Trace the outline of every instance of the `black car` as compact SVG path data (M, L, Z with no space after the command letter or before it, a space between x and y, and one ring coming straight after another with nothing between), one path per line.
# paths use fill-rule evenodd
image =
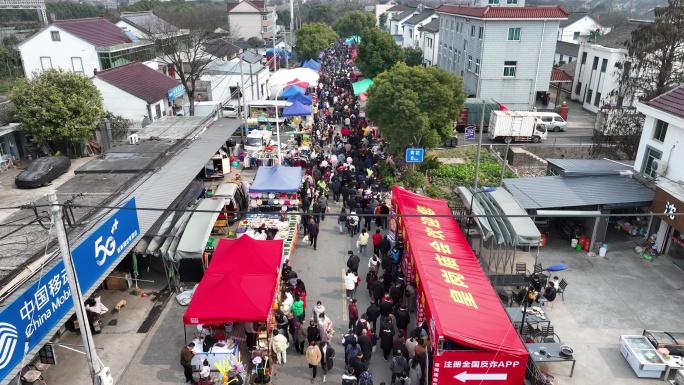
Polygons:
M70 158L60 155L58 156L54 156L39 158L30 163L22 172L18 174L15 180L16 187L25 188L37 188L49 184L55 179L69 170L71 163Z

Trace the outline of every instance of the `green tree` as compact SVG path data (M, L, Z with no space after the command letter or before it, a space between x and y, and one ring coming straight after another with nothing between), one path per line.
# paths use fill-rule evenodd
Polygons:
M387 27L388 16L387 13L383 13L378 17L378 21L379 27L382 31L386 31Z
M393 67L397 62L405 60L402 49L398 46L390 35L374 28L365 30L361 35L361 41L357 48L358 56L356 64L360 71L368 78L372 79L381 73Z
M333 28L337 34L344 38L360 35L366 28L374 28L376 24L376 19L373 13L362 11L352 11L346 13L334 22Z
M70 71L51 69L40 72L34 72L31 79L20 79L10 96L12 103L11 112L13 116L21 125L22 129L30 140L35 143L53 140L77 141L89 138L96 127L104 113L100 93L90 79Z
M264 42L264 41L255 36L248 38L247 41L249 43L252 48L257 48L263 46Z
M301 59L317 58L320 52L328 48L328 46L336 40L338 36L328 25L321 23L304 23L300 29L296 31L296 42L295 51Z
M287 9L278 10L276 11L277 15L277 25L281 25L284 26L289 27L290 23L291 15L289 8Z
M420 48L416 47L405 47L403 51L404 55L404 59L407 65L412 66L419 66L423 64L423 52Z
M308 23L319 23L330 24L335 20L334 16L333 9L330 5L324 4L316 4L308 3L303 6L303 9L305 16L302 16L303 20Z
M368 117L377 123L383 135L388 141L392 152L401 154L406 147L434 147L453 135L453 121L459 114L465 100L461 78L436 67L410 67L403 63L399 63L389 70L379 75L374 79L375 83L369 88L366 109Z

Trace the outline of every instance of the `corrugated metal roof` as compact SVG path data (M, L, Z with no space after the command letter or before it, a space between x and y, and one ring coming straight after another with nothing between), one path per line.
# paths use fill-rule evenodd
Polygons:
M620 175L620 172L629 172L633 171L633 166L606 159L546 159L550 167L558 171L559 175L567 177L574 176L586 176L609 175Z
M643 204L648 204L653 200L654 192L643 184L628 176L592 176L569 178L558 176L549 176L545 177L537 177L510 179L504 179L505 186L521 205L524 209L544 209L599 205L617 207L632 207Z

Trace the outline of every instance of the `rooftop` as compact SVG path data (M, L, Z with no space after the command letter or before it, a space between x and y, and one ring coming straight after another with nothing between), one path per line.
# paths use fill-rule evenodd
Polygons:
M682 118L684 118L684 84L646 102L645 104L658 109L672 115Z
M565 177L584 176L609 175L619 175L625 172L631 172L633 169L633 165L607 159L546 159L549 168L556 172L560 175Z
M640 26L646 23L638 21L630 20L630 21L618 27L612 29L610 33L604 34L590 43L602 46L608 48L621 49L625 49L627 44L631 39L632 32Z
M392 20L399 21L406 18L411 16L416 10L416 8L408 8L408 9L401 13L393 17Z
M55 20L51 24L90 43L96 46L110 46L122 44L131 43L131 39L126 36L121 28L103 18L88 18L84 19L64 20Z
M243 2L248 4L260 11L265 10L265 1L245 0L240 0L238 1L231 1L227 2L227 12L229 12L239 5L239 4Z
M139 62L134 62L125 65L108 69L95 74L96 77L116 87L149 103L154 103L167 97L167 92L177 86L181 85L180 82Z
M437 8L437 12L463 16L472 18L489 19L560 19L562 20L567 19L570 13L561 6L537 6L515 7L494 7L490 6L484 7L475 7L455 5L442 5Z
M525 210L534 209L541 209L562 208L600 205L611 208L647 206L653 200L654 192L648 187L630 176L608 175L592 176L572 177L552 176L504 179L505 186Z
M428 9L416 15L415 15L404 22L406 24L414 24L414 25L430 17L435 14L435 10L433 9Z
M551 73L550 82L572 82L574 77L575 76L571 75L565 71L557 68L553 68Z
M562 65L556 68L556 69L561 70L568 74L570 76L574 77L576 68L577 66L577 61L575 60L576 61L569 62Z
M222 58L227 56L231 56L240 52L241 48L231 43L230 39L224 38L220 38L205 42L203 46L204 51L217 58Z
M585 12L572 12L568 17L567 19L560 22L559 27L561 28L566 27L584 18L584 17L588 17L592 19L598 23L598 22L593 16L588 14Z
M158 140L175 140L190 139L194 136L196 129L203 127L205 121L211 117L203 116L167 116L140 130L137 134L141 140L153 139Z
M434 33L439 32L439 18L437 18L419 28L421 29L421 30Z
M121 12L120 19L140 29L149 34L154 34L173 31L178 29L157 16L151 11L146 11L142 12Z
M386 12L403 12L409 9L409 8L411 8L406 5L402 4L398 4L388 9Z
M579 49L580 45L575 43L571 43L563 41L556 41L556 53L577 58L579 53Z

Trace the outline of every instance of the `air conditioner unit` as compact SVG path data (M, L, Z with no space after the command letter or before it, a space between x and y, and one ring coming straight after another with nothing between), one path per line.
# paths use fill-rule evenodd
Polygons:
M666 171L667 171L668 165L665 161L656 159L652 160L652 164L651 168L658 176L665 175Z

